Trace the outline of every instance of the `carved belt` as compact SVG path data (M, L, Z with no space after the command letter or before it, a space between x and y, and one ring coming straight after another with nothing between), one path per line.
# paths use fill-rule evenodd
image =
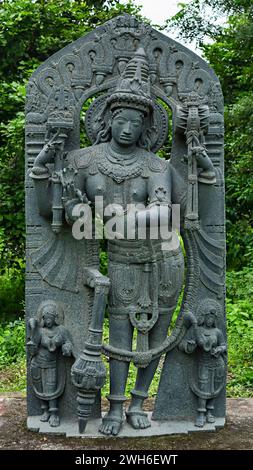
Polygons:
M162 250L162 240L152 240L152 251L150 245L150 240L139 240L135 241L123 240L108 241L108 253L109 261L125 264L137 264L142 263L153 262L162 260L166 258L173 257L181 252L180 246L173 250Z

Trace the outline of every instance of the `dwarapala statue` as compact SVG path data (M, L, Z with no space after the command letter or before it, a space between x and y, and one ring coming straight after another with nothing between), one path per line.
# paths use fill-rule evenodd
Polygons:
M205 304L201 304L197 312L197 319L194 318L193 324L180 346L181 350L188 354L192 354L197 348L197 355L195 363L196 372L191 371L189 378L190 386L194 394L198 397L197 412L198 412L195 423L196 427L203 427L206 422L211 423L215 422L214 407L214 399L220 392L224 386L225 376L225 356L227 349L225 339L221 329L217 327L217 323L219 314L219 305L208 298Z
M195 328L194 304L197 299L197 277L201 275L202 263L194 265L197 256L203 260L214 256L214 264L219 261L220 245L202 231L199 215L199 195L198 184L211 188L217 181L217 173L204 143L204 133L207 129L207 106L200 95L194 89L173 98L181 101L176 123L183 137L186 152L180 156L180 166L157 156L154 152L160 148L167 131L166 109L156 99L152 85L154 78L154 63L151 69L146 49L135 46L134 50L128 51L128 56L119 67L120 72L109 93L101 93L92 103L86 114L87 131L93 144L85 148L72 150L68 144L73 128L72 112L74 103L68 101L68 92L62 88L57 93L58 104L50 108L47 118L47 138L34 160L28 173L33 182L36 193L37 209L42 220L50 224L55 237L49 248L45 246L32 253L33 264L46 282L57 289L60 277L56 270L60 259L55 253L64 239L64 254L75 250L68 240L72 236L80 248L80 256L63 269L71 275L81 269L81 282L90 289L88 298L83 298L84 305L91 299L91 315L85 337L84 352L79 352L71 372L72 382L78 390L79 431L84 432L87 418L91 415L95 395L104 382L105 371L101 364L101 351L109 357L110 378L109 411L103 418L99 430L104 435L118 435L124 420L125 392L130 362L133 361L137 368L136 380L129 407L125 412L126 420L133 428L141 430L152 425L142 408L162 354L177 349L188 329L196 331L191 343L192 350L198 347L207 352L205 330L209 328L209 321L205 315L201 331ZM101 275L98 264L83 261L81 251L91 246L99 253L99 244L92 241L96 234L96 222L99 218L107 240L108 276ZM35 347L48 357L48 363L56 363L47 342L50 331L58 329L53 325L39 327L41 340ZM173 204L180 205L181 221L185 230L186 264L180 240L180 228L173 226ZM221 345L220 332L211 324L211 345L208 351L208 362ZM65 342L64 335L53 334L54 351L61 347L63 354L71 354L71 344ZM176 326L169 337L168 332L181 292L185 288L183 305ZM106 305L109 319L109 345L102 345L103 321ZM99 61L95 65L93 56L93 69L97 74L96 83L100 86L107 73ZM49 409L45 408L42 419L55 409L48 389L46 393ZM205 373L205 358L200 358L199 377ZM43 363L35 355L32 361L32 369ZM168 82L165 87L170 96L176 81L175 77L168 88ZM65 276L60 285L60 289L70 289ZM209 422L212 402L208 397L207 404ZM51 397L59 385L55 379ZM133 345L134 330L137 334L135 349ZM197 422L204 419L202 411ZM204 259L205 243L208 247ZM72 83L77 83L77 78L72 78ZM56 101L56 93L50 97ZM195 389L194 394L201 400ZM99 66L103 72L98 73Z
M31 353L32 358L30 365L30 369L34 391L36 396L41 400L41 407L42 413L40 420L43 422L49 421L50 426L55 427L59 426L60 422L57 399L61 396L64 390L66 377L63 364L60 360L60 353L64 356L71 356L73 348L69 333L65 327L59 323L62 319L62 313L60 307L53 300L49 300L42 303L39 307L37 317L31 318L29 322L30 335L27 345Z

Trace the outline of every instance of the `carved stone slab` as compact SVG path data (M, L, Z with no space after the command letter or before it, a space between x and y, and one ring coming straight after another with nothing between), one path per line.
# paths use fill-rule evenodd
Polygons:
M27 251L26 290L26 316L28 325L35 319L40 305L51 298L64 313L63 327L71 337L72 354L60 358L64 365L64 387L56 402L62 422L77 423L76 389L71 380L71 368L85 346L91 325L95 291L85 281L85 269L99 270L99 243L95 240L77 240L72 237L71 229L65 222L59 231L57 221L53 223L49 215L49 202L45 193L43 208L39 213L35 188L36 176L30 177L36 158L49 140L52 127L66 129L64 158L68 164L69 152L80 148L80 113L87 100L96 98L86 115L86 130L92 144L96 141L96 120L103 108L105 101L115 90L129 62L140 48L144 50L149 67L150 94L155 104L155 120L158 131L153 136L151 149L154 153L163 146L168 136L168 123L163 104L171 108L173 119L172 146L169 167L172 178L172 203L181 204L181 231L185 252L185 273L184 294L176 326L180 332L182 341L169 341L162 371L153 417L157 421L166 419L162 432L172 432L171 420L194 423L202 429L205 420L210 419L204 430L224 422L225 413L226 340L225 317L225 255L223 98L218 78L208 64L190 50L129 15L123 15L112 20L62 49L47 60L35 71L28 84L26 106L26 199ZM28 372L28 428L39 428L37 422L41 413L41 402L35 392L34 379ZM103 161L103 147L100 158L95 144L87 155L90 175L100 171L110 177L110 169ZM141 173L145 165L139 165L135 173L127 175L128 180L142 174L144 179L153 173L166 171L167 164L151 159L147 165L147 174ZM120 199L125 176L118 175L111 174L113 182L108 193L115 203ZM44 177L54 184L59 184L59 170L52 163L47 166L49 173ZM97 392L90 419L100 418L100 392ZM192 426L175 424L175 432L187 432ZM27 359L29 372L33 355L28 347ZM187 326L185 336L182 326L188 317L193 324ZM53 204L53 212L58 214L64 209ZM70 431L61 424L60 432L73 435ZM54 383L58 384L62 371L56 367L58 375ZM40 430L48 432L48 424L42 424ZM210 315L213 319L211 337L209 319ZM39 176L36 186L45 184ZM212 425L212 412L218 421ZM196 157L192 157L192 149L195 145ZM113 351L108 348L107 353L113 357ZM176 266L172 274L178 277ZM32 338L28 328L28 342ZM196 147L202 148L199 155Z

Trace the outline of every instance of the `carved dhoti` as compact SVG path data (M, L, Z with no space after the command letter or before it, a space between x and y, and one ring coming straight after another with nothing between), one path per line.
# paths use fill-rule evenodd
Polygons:
M183 284L184 272L184 260L182 251L180 246L174 249L168 250L162 250L161 240L142 240L134 241L116 240L110 241L108 249L109 253L109 277L111 281L111 289L109 295L109 313L115 315L132 314L134 311L139 314L146 314L149 316L154 313L154 306L162 313L168 314L174 310Z
M57 360L56 354L52 360L47 362L43 361L38 356L33 358L31 362L31 374L34 392L35 392L36 396L42 400L52 400L58 398L62 393L64 389L65 383L65 376L63 372L63 366L61 361ZM58 374L57 371L57 365L58 367Z
M209 353L203 353L198 366L197 377L197 384L195 381L193 376L190 381L190 385L193 392L200 398L206 399L210 399L216 397L221 391L224 386L225 380L225 363L223 357L221 356L217 358L211 357Z

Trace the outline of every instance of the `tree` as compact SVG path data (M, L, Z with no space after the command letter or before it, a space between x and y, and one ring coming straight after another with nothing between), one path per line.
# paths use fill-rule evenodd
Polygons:
M252 133L253 125L252 109L253 101L253 67L252 63L253 49L253 7L252 0L193 0L189 5L182 5L180 12L167 22L169 28L179 28L181 37L185 39L195 38L204 55L216 72L220 79L224 94L225 104L225 126L226 130L225 153L226 184L228 268L233 269L240 269L253 263L253 239L252 216L253 190L252 165L253 147ZM222 26L217 23L220 14L227 15L227 23Z
M71 42L113 17L125 11L138 16L138 10L130 0L126 5L121 5L118 0L89 0L85 1L63 0L9 0L0 2L0 54L1 58L0 67L0 154L0 256L1 260L0 274L8 268L19 268L23 265L24 253L24 182L24 108L26 84L33 71L45 60L54 53Z
M121 5L118 0L8 0L4 1L0 0L0 159L0 318L7 318L21 314L23 301L24 266L25 225L24 214L24 112L26 85L32 73L41 63L58 50L115 16L125 12L138 16L139 8L134 6L132 0L125 5Z

